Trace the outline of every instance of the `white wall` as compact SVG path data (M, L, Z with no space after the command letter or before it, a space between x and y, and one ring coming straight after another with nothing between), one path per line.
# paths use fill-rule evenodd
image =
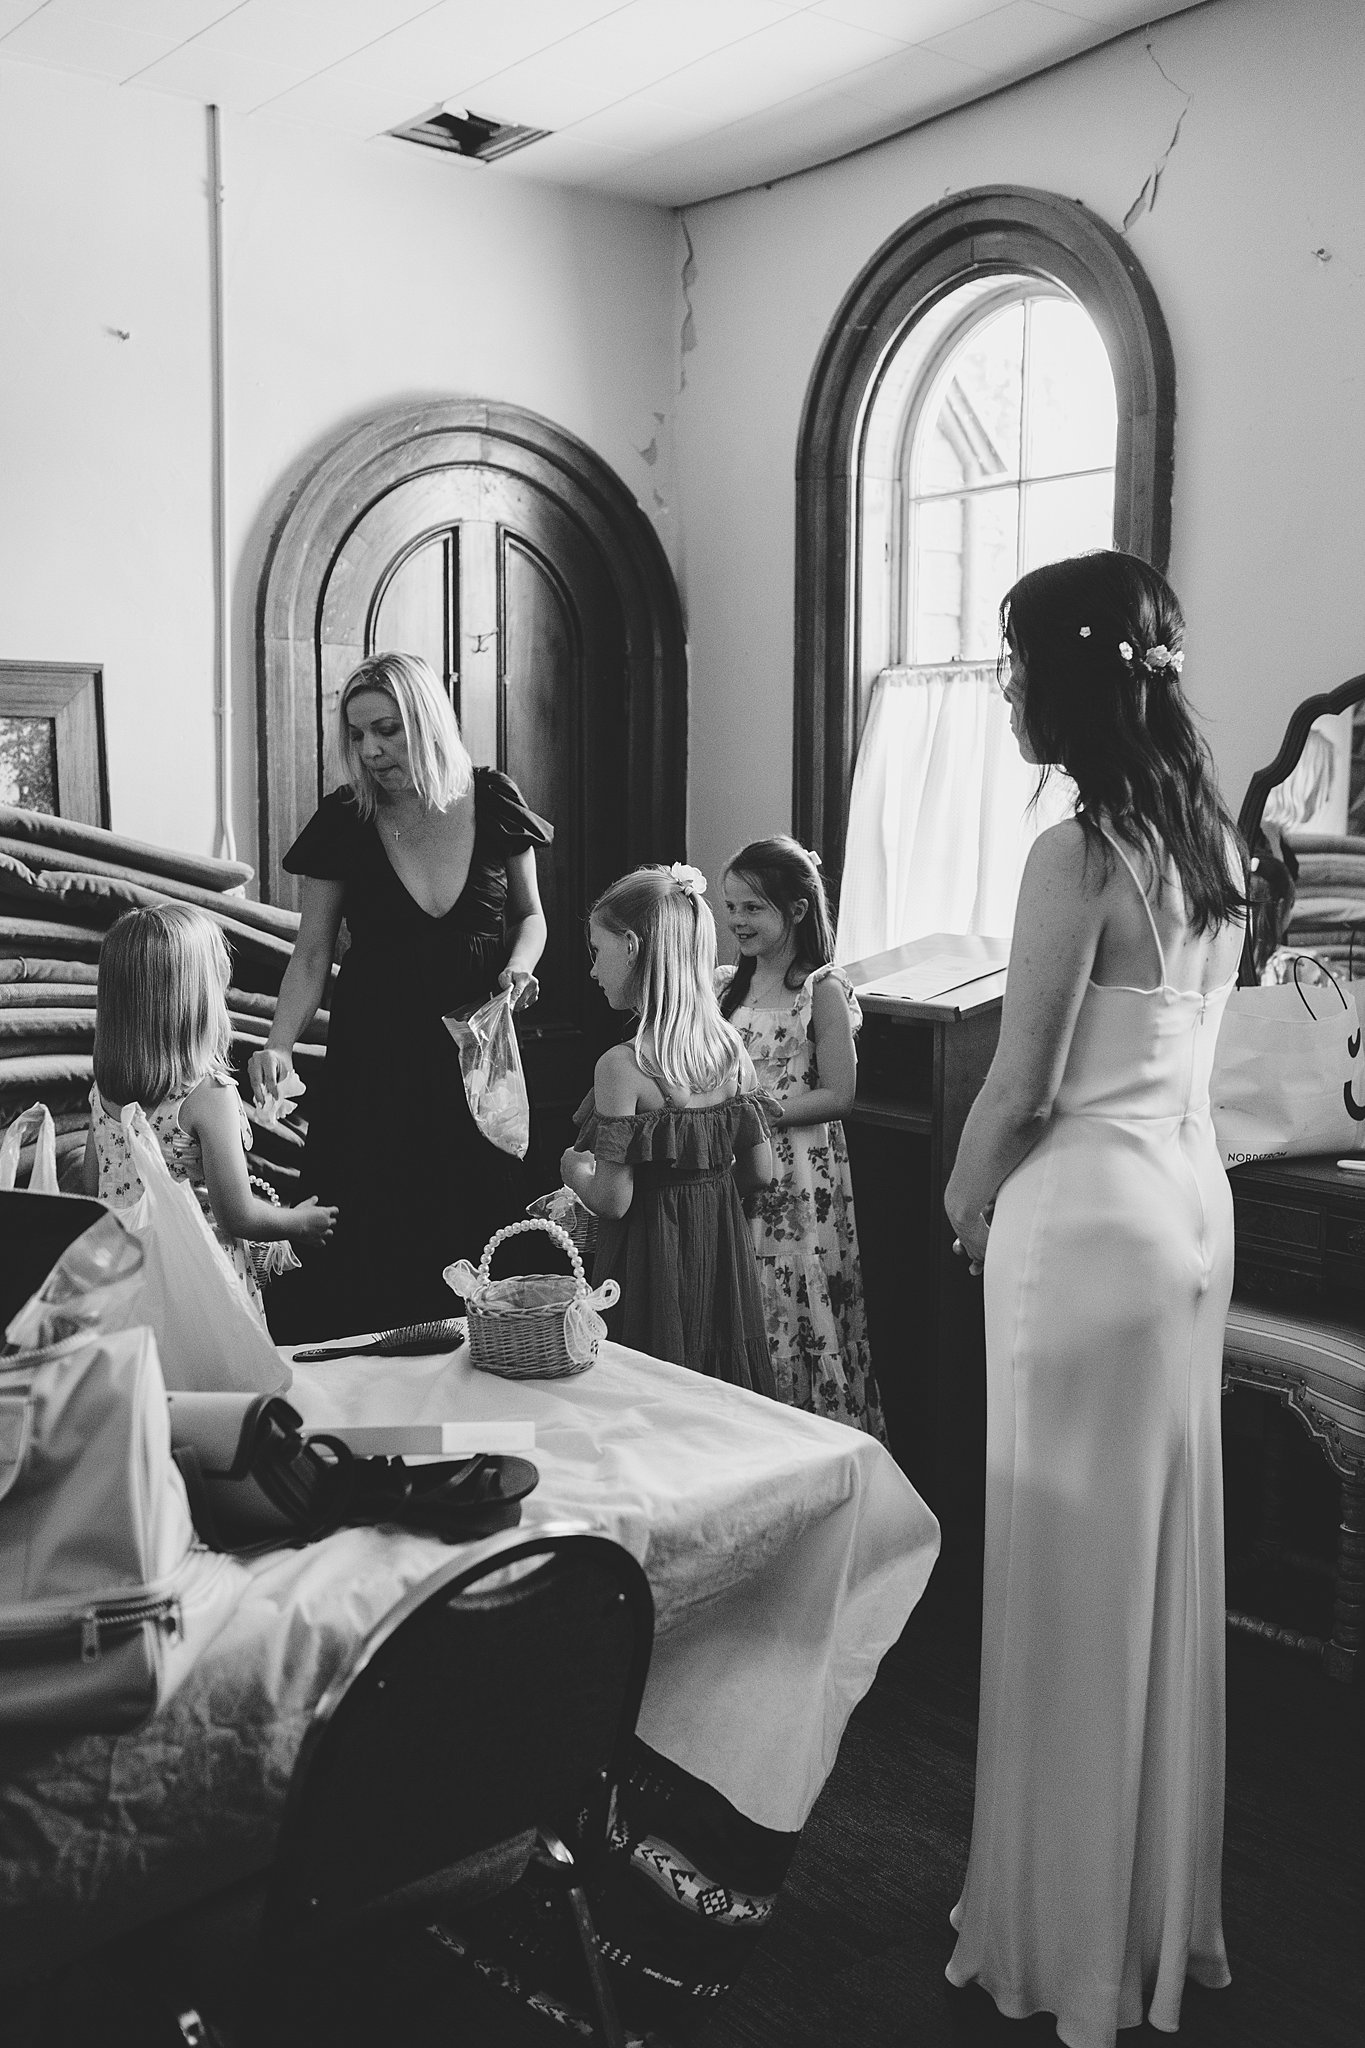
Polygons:
M1175 349L1178 406L1171 578L1190 620L1185 681L1201 713L1234 809L1253 769L1272 757L1292 704L1365 668L1365 16L1357 0L1219 0L1155 28L1151 46L1171 85L1137 35L841 164L686 212L699 273L690 293L696 329L677 426L687 606L692 640L691 855L709 875L744 838L790 825L795 448L807 378L840 299L877 247L904 222L951 191L1003 182L1073 195L1117 228L1190 102L1153 209L1135 222L1130 239L1163 305Z
M197 104L0 60L0 659L103 661L114 828L195 851L212 851L215 807L207 115ZM236 843L248 860L255 850L254 603L270 523L304 461L369 412L413 396L468 394L514 402L546 415L587 442L625 478L673 547L669 458L649 468L640 457L673 399L675 342L675 224L661 210L545 188L385 140L353 145L310 129L255 117L224 122Z

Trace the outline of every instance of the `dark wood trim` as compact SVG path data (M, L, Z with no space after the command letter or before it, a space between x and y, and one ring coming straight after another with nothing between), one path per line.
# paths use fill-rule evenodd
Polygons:
M385 410L351 433L301 480L269 544L257 608L259 859L262 893L269 902L292 900L292 879L281 870L280 857L315 809L319 792L318 688L322 610L332 567L358 523L378 500L407 480L443 467L477 465L500 469L555 498L603 559L625 619L628 699L627 835L630 861L644 861L686 845L687 648L678 592L658 535L621 479L592 449L552 422L513 405L457 397Z
M1264 802L1270 791L1291 772L1298 760L1309 730L1319 717L1336 713L1365 698L1365 673L1346 681L1333 690L1306 699L1292 713L1280 749L1270 764L1253 772L1238 815L1238 828L1248 846L1259 829Z
M102 665L41 662L0 661L0 714L51 720L55 729L58 816L107 829L111 823L104 718Z
M1365 672L1345 681L1334 690L1309 697L1299 704L1291 715L1280 747L1272 762L1252 774L1238 814L1238 829L1246 846L1254 856L1264 804L1271 790L1293 770L1299 759L1310 728L1320 716L1335 714L1365 699ZM1251 926L1249 921L1238 975L1241 986L1254 985L1259 979L1253 954Z
M1152 287L1126 240L1078 202L1027 188L993 187L965 192L915 217L886 241L851 286L827 333L808 386L798 439L793 784L794 832L821 852L827 874L836 881L841 867L860 710L853 682L858 673L858 472L869 403L895 345L918 318L953 289L983 275L1021 272L1054 282L1084 305L1101 333L1113 368L1119 402L1114 544L1165 568L1169 554L1175 413L1174 358L1166 325Z

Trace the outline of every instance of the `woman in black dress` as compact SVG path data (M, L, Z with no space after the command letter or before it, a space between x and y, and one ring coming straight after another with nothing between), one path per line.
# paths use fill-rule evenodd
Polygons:
M550 842L552 829L525 806L512 780L494 769L472 768L453 711L426 662L403 653L366 660L347 680L339 705L339 754L347 783L328 795L284 858L285 868L303 877L301 924L266 1047L251 1058L249 1073L258 1104L276 1094L293 1067L292 1047L323 999L342 917L351 935L333 996L326 1061L303 1101L309 1127L299 1189L339 1208L333 1241L302 1270L275 1283L267 1310L276 1339L350 1334L457 1313L459 1305L442 1280L442 1268L461 1256L476 1262L491 1232L520 1215L526 1198L522 1162L487 1142L469 1114L455 1045L442 1021L444 1014L511 987L521 1007L538 995L534 970L547 937L532 849Z

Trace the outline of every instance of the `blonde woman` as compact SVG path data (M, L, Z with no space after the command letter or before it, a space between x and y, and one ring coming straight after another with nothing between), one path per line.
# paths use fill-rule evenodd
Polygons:
M257 1103L278 1095L293 1067L292 1047L323 1000L343 916L351 937L332 999L325 1071L308 1085L302 1187L340 1208L340 1223L326 1257L279 1287L270 1303L272 1329L279 1338L361 1332L452 1314L457 1304L442 1280L443 1267L462 1256L476 1261L492 1231L520 1214L526 1197L520 1161L489 1144L470 1117L455 1049L442 1015L510 987L521 1007L539 994L534 971L546 939L533 850L550 842L552 829L527 808L512 780L494 769L472 767L452 707L428 665L416 656L388 652L364 661L347 680L338 706L336 736L344 783L331 792L285 856L284 867L303 877L300 933L283 981L268 1045L250 1061Z
M291 1208L280 1207L252 1192L245 1157L251 1134L229 1065L232 1031L226 1001L231 961L219 926L192 906L167 905L129 911L107 932L100 949L90 1126L83 1175L85 1191L117 1209L131 1206L144 1193L120 1114L132 1102L142 1106L173 1179L188 1184L256 1310L264 1318L260 1282L296 1264L291 1247L321 1247L332 1233L337 1211L310 1198Z
M594 1280L618 1280L622 1299L608 1319L614 1338L628 1346L766 1395L775 1396L757 1268L739 1196L767 1185L773 1172L772 1152L752 1064L734 1027L722 1017L714 990L717 939L702 875L689 866L639 868L610 887L594 904L588 923L593 975L613 1009L635 1012L638 1026L631 1041L609 1049L597 1063L594 1089L578 1110L578 1142L560 1161L565 1181L601 1220Z

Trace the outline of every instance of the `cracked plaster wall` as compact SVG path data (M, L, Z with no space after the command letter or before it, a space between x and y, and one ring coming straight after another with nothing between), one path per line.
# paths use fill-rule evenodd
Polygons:
M695 271L688 287L693 337L677 419L684 586L692 649L690 855L710 875L738 842L790 823L794 453L806 382L839 300L867 260L898 225L948 192L996 182L1036 186L1075 196L1129 237L1160 298L1175 346L1178 406L1171 576L1190 620L1186 677L1235 808L1251 771L1273 755L1290 709L1304 695L1365 669L1360 593L1365 546L1365 11L1356 0L1216 0L1198 9L1139 34L836 166L686 211Z

